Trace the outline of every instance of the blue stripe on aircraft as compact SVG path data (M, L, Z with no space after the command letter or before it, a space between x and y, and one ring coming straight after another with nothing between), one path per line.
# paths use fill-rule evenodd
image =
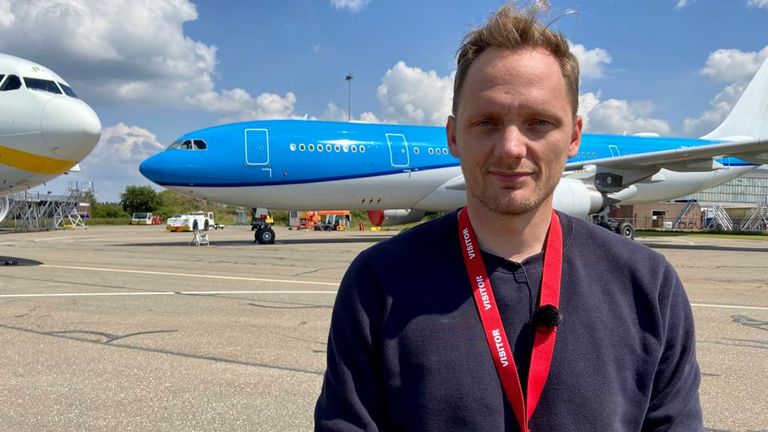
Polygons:
M207 187L238 187L261 186L274 186L298 184L318 183L322 182L346 180L382 176L395 175L410 172L421 172L444 168L459 166L455 163L424 168L408 170L380 172L341 176L330 176L316 179L302 180L274 180L258 182L227 182L205 183L200 182L190 183L171 182L157 183L162 186L184 186Z

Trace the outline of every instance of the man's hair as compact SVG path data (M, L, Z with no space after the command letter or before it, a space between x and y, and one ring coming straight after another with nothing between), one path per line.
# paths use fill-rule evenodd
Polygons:
M537 1L525 11L518 11L514 4L509 3L492 14L485 25L472 31L466 35L457 54L457 71L455 77L452 110L453 115L457 114L460 96L466 77L473 62L485 51L492 48L507 50L532 49L541 48L550 53L559 63L573 111L574 117L578 109L579 79L579 67L577 58L570 50L566 38L561 34L538 22L539 12L549 10L547 1Z

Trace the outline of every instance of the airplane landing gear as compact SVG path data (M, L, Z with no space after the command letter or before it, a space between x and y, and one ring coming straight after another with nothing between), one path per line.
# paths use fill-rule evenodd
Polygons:
M595 222L596 224L616 233L630 239L634 239L635 233L635 227L629 222L619 222L615 219L607 217L611 207L608 207L595 216Z
M270 225L263 220L257 219L252 222L252 228L255 232L254 237L254 243L263 244L274 244L275 240L275 234L273 230Z
M635 232L635 228L634 227L631 223L627 222L622 222L624 223L619 224L616 231L617 233L626 237L630 239L634 239Z

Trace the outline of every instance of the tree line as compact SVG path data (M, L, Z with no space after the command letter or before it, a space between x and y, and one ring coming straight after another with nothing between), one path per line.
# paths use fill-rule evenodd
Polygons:
M236 208L222 205L199 198L195 198L183 195L170 190L158 192L149 186L127 186L121 194L119 202L97 202L94 196L88 197L91 202L91 211L90 218L95 219L121 219L130 218L133 213L151 213L159 215L166 219L176 214L181 214L196 211L213 211L217 217L225 221L229 219L233 220Z

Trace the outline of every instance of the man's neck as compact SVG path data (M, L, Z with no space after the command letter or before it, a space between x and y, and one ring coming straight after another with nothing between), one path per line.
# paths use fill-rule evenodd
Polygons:
M551 202L547 202L531 212L519 215L505 215L492 211L480 203L468 203L467 210L481 249L486 252L517 262L521 262L527 258L542 251L550 223L552 209Z

